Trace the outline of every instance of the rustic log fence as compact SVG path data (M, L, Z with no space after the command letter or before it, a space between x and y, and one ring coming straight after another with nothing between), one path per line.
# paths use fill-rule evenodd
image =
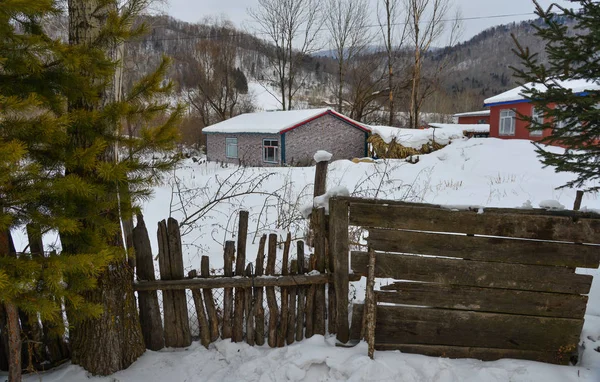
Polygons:
M281 244L277 234L262 235L254 262L247 262L246 243L248 220L248 211L240 211L239 218L237 249L234 241L227 241L223 247L224 275L211 275L209 257L202 256L199 277L197 269L190 271L185 278L180 234L177 221L171 218L158 224L160 280L154 279L153 265L153 260L143 216L138 216L137 225L133 231L133 242L135 246L138 279L134 286L139 295L139 306L143 335L149 349L157 350L163 347L186 347L192 342L195 324L201 344L206 346L220 338L256 345L267 343L272 347L281 347L315 334L323 335L327 332L326 320L328 316L326 296L327 285L332 281L332 274L325 269L326 249L324 233L315 236L315 254L309 254L306 262L303 241L297 241L295 258L291 257L292 239L289 233ZM282 245L281 272L276 273L278 248ZM162 293L162 315L159 307L158 290ZM330 328L335 327L334 322L330 321ZM193 304L193 309L189 309L188 303Z
M349 198L332 198L330 202L330 227L338 314L341 318L347 314L349 273L338 271L350 269L354 275L367 276L367 298L364 304L354 304L351 328L347 320L337 320L337 338L342 343L367 337L371 357L374 348L382 350L396 349L405 352L456 358L477 358L485 360L516 358L563 364L568 363L577 352L592 276L574 273L576 268L597 268L600 264L600 215L587 212L508 209L488 209L450 210L441 206L390 201ZM368 252L353 251L348 262L348 226L358 226L368 231ZM375 291L373 287L375 277L399 280Z

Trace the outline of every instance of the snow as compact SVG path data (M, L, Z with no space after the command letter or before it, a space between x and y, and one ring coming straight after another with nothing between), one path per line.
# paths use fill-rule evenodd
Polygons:
M248 88L249 92L256 107L258 111L268 111L281 110L282 106L279 96L277 97L278 91L267 85L265 85L255 82L248 82Z
M447 129L445 130L451 129L460 130L463 132L486 133L489 133L490 129L490 124L456 124L434 123L429 123L430 127L434 128ZM436 134L437 137L437 131Z
M320 162L326 162L330 161L333 155L330 153L324 150L319 150L315 153L314 158L315 162L319 163Z
M490 110L484 110L480 111L477 111L460 113L454 114L453 117L470 117L485 116L489 116L490 114Z
M450 141L464 138L463 130L460 128L432 129L434 128L418 129L413 129L384 126L370 126L371 128L372 134L377 134L388 144L394 139L399 143L406 147L411 147L419 150L423 145L435 140L435 142L442 144L448 144Z
M525 98L522 93L525 88L533 88L541 91L545 91L546 87L543 85L535 83L528 83L524 86L520 86L490 98L484 100L484 105L489 106L493 104L525 100ZM557 81L557 84L563 88L571 90L574 93L579 93L591 90L600 90L600 83L593 81L589 81L585 79L578 79L576 80Z
M526 361L508 360L485 362L469 359L455 360L381 351L376 352L374 362L368 359L365 343L349 349L336 347L333 338L317 336L284 348L272 349L219 341L206 350L196 343L186 349L168 349L158 352L149 351L130 368L106 378L91 377L78 366L65 365L54 371L27 376L26 382L77 382L86 380L102 382L203 381L327 381L474 382L534 381L555 382L600 382L600 352L593 350L600 347L600 271L596 269L578 269L577 273L594 275L581 338L582 351L579 366L566 367ZM555 172L552 167L544 167L539 161L533 145L527 140L504 140L492 138L455 139L452 144L430 154L421 155L419 163L411 164L401 160L378 160L371 163L354 163L345 159L329 163L328 194L348 194L353 196L439 204L456 208L467 206L519 208L530 208L552 201L570 208L574 204L575 190L556 188L575 178L572 174ZM181 229L185 271L199 268L201 256L209 256L211 267L218 271L223 265L223 242L235 238L237 213L243 208L250 212L247 254L249 261L254 261L261 234L276 233L282 238L290 230L293 237L302 237L308 228L300 212L302 205L314 206L317 202L313 198L314 167L243 168L202 161L186 160L175 172L179 186L195 190L193 201L202 207L215 195L223 192L218 182L267 178L256 186L257 193L243 194L220 203L212 209L191 229ZM154 253L158 251L155 230L157 222L170 216L180 220L194 212L190 206L185 213L175 205L170 205L172 188L177 182L172 178L156 189L154 197L144 203L143 209ZM582 204L582 211L600 211L600 194L585 193ZM429 139L433 129L421 130L397 129L403 138ZM355 302L364 299L364 279L349 286ZM25 246L25 232L16 232L15 240L19 250ZM443 136L445 128L435 130L436 141ZM295 257L296 245L292 245L291 258ZM549 147L558 153L564 149ZM378 278L378 286L386 282Z
M544 200L539 203L539 206L542 208L554 210L564 210L565 206L558 201L556 200Z
M320 109L314 109L283 111L261 112L243 114L219 123L204 128L202 132L209 133L260 133L275 134L329 111L331 110L325 107Z

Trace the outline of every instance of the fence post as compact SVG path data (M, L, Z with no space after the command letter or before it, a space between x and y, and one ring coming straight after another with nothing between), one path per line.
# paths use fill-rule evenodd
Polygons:
M204 301L206 306L206 311L207 311L210 330L210 337L212 343L217 340L219 336L218 323L218 317L212 292L212 289L207 288L203 288ZM209 256L202 256L201 261L201 276L204 278L208 278L210 275Z
M299 286L297 289L298 298L298 302L296 320L296 341L301 341L304 337L304 321L306 287L304 286ZM304 242L298 240L297 245L297 273L301 275L305 274L304 247Z
M206 348L208 348L211 341L210 334L210 330L208 320L204 308L204 303L202 295L202 291L199 289L192 289L192 294L197 316L199 327L201 344ZM197 270L192 270L188 272L188 278L197 278Z
M337 198L331 198L329 202L329 209L330 213L329 220L330 227L329 234L330 255L334 265L334 283L336 295L337 331L337 340L342 343L347 343L349 339L348 306L349 302L348 296L349 290L349 258L348 228L349 224L348 209L348 202Z
M223 307L222 336L223 339L227 339L232 337L232 327L231 322L233 311L233 288L224 288ZM224 277L233 277L233 262L235 254L235 242L231 241L226 241L224 251Z
M582 199L585 191L579 190L576 192L576 198L574 204L573 210L575 211L579 211L581 207Z
M164 335L162 322L160 314L157 291L139 291L138 296L141 328L146 347L148 349L156 351L164 348ZM155 281L155 273L151 246L148 232L142 214L137 214L137 226L132 230L132 244L135 252L136 262L136 275L138 280L151 281Z
M316 261L316 269L320 274L325 274L325 261L326 243L325 208L321 207L313 210L315 239L314 242L314 254ZM326 311L325 288L325 284L316 286L316 290L314 300L314 334L325 335L325 321Z
M274 287L265 287L266 295L269 308L269 320L268 341L268 345L273 348L277 346L277 329L279 325L278 321L279 315ZM266 275L274 275L275 271L277 244L277 234L270 234L268 244L268 253L266 271Z
M281 310L280 325L278 333L278 347L284 347L286 342L287 333L289 310L289 303L288 299L289 297L289 287L280 287L281 299ZM291 233L288 232L284 246L284 250L282 260L282 269L281 274L285 276L289 275L289 255L291 243Z
M164 325L165 341L166 347L188 347L191 343L191 338L188 314L186 294L185 290L164 290L163 295ZM181 239L178 222L174 218L169 218L168 223L163 219L158 225L159 261L160 274L162 280L180 280L184 278L184 269L183 265Z
M237 245L237 254L235 274L237 276L244 276L245 272L246 250L246 244L248 228L248 219L249 215L248 211L240 211L239 216L238 238ZM235 342L239 342L243 341L243 328L245 299L245 288L235 288L235 300L234 319L232 341Z
M264 345L265 337L265 315L263 303L263 287L254 287L255 305L255 343L260 346ZM267 238L266 234L261 237L255 265L255 275L258 277L264 275L264 252Z

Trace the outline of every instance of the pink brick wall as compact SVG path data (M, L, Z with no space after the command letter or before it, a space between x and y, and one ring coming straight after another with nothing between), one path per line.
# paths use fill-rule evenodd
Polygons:
M330 115L326 115L285 133L285 154L286 164L293 165L312 165L314 153L318 150L325 150L333 154L333 160L359 158L365 155L365 132L358 129ZM237 164L241 162L249 166L277 166L281 164L282 146L282 137L278 134L236 134L208 133L207 138L207 158L211 161L217 161ZM279 164L263 162L263 139L277 139L279 143ZM226 138L238 138L238 159L226 158Z

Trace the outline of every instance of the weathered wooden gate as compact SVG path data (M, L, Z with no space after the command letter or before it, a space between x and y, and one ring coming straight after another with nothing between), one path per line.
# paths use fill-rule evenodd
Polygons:
M331 199L331 248L337 270L349 268L354 274L367 275L368 252L352 252L348 263L348 226L360 226L368 231L368 247L376 253L375 277L395 279L375 292L376 308L375 348L383 350L398 349L405 352L456 358L466 357L487 360L514 358L565 364L577 350L592 276L575 273L575 267L598 268L600 261L600 218L598 214L568 211L524 210L517 209L453 210L432 205L347 198ZM363 305L354 305L351 329L346 320L338 320L338 340L343 342L360 338ZM335 272L339 317L344 317L344 306L348 306L347 291L340 286L349 284L345 272Z

